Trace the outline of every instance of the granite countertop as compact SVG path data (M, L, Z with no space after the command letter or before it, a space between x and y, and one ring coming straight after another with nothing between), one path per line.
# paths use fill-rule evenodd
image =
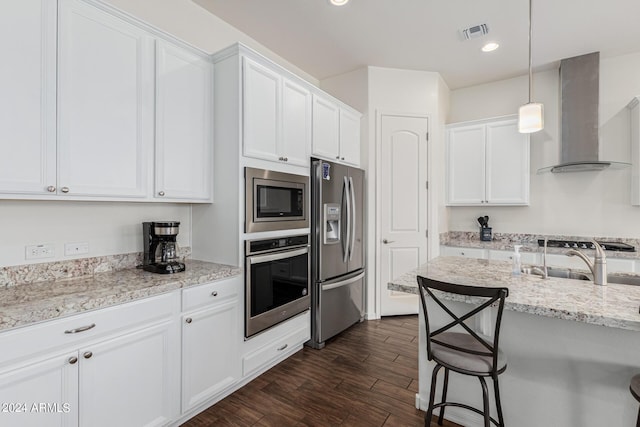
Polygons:
M53 281L32 283L0 289L0 331L41 321L53 319L128 302L191 286L240 275L243 269L233 266L193 260L186 260L186 272L171 274L156 274L133 268L110 272L100 273L89 276Z
M490 287L508 287L509 295L505 302L505 309L537 315L629 330L640 331L640 286L610 284L602 287L586 281L555 278L543 279L538 276L524 274L518 277L511 276L512 262L481 259L473 259L457 257L439 257L418 268L391 281L388 285L388 289L403 292L418 294L417 275L435 280L457 284ZM448 293L450 300L461 300L460 298Z

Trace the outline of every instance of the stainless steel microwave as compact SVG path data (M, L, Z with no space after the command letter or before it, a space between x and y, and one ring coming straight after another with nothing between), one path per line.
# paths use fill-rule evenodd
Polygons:
M305 176L245 167L245 233L257 232L309 228L310 224L309 215L309 178Z

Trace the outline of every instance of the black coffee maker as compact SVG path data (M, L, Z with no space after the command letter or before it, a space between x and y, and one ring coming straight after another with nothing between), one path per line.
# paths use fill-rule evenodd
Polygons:
M143 222L143 243L144 247L143 262L142 268L146 271L163 274L167 274L181 272L185 270L185 264L178 261L176 236L178 235L180 222L176 221L162 221L160 222Z

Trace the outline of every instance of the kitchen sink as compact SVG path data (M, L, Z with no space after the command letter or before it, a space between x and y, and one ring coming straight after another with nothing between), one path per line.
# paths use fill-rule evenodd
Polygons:
M587 274L569 269L548 267L547 272L548 277L563 278L567 279L582 280L586 281L591 280L591 276ZM526 274L542 276L543 274L543 267L535 266L526 266L522 268L522 272Z
M549 277L572 279L577 280L592 281L592 275L566 268L548 267L547 271ZM640 275L629 274L625 273L611 273L607 275L607 283L617 284L634 285L640 286ZM521 270L525 274L540 276L543 276L543 267L537 266L523 266Z

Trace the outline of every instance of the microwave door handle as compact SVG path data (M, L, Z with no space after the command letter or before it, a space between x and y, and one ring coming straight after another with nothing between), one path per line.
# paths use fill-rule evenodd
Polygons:
M343 262L346 263L348 259L349 253L349 243L351 232L351 210L349 194L349 187L347 177L343 177L343 196L346 201L346 235L342 245L344 254L343 257Z
M280 260L288 258L295 256L307 254L309 250L308 246L303 248L294 250L288 250L280 252L274 254L256 255L250 256L248 257L250 265L273 261Z
M352 208L351 234L351 238L349 254L349 259L351 262L353 255L355 244L355 239L357 223L357 215L355 199L355 191L352 177L350 175L349 180L349 184Z

